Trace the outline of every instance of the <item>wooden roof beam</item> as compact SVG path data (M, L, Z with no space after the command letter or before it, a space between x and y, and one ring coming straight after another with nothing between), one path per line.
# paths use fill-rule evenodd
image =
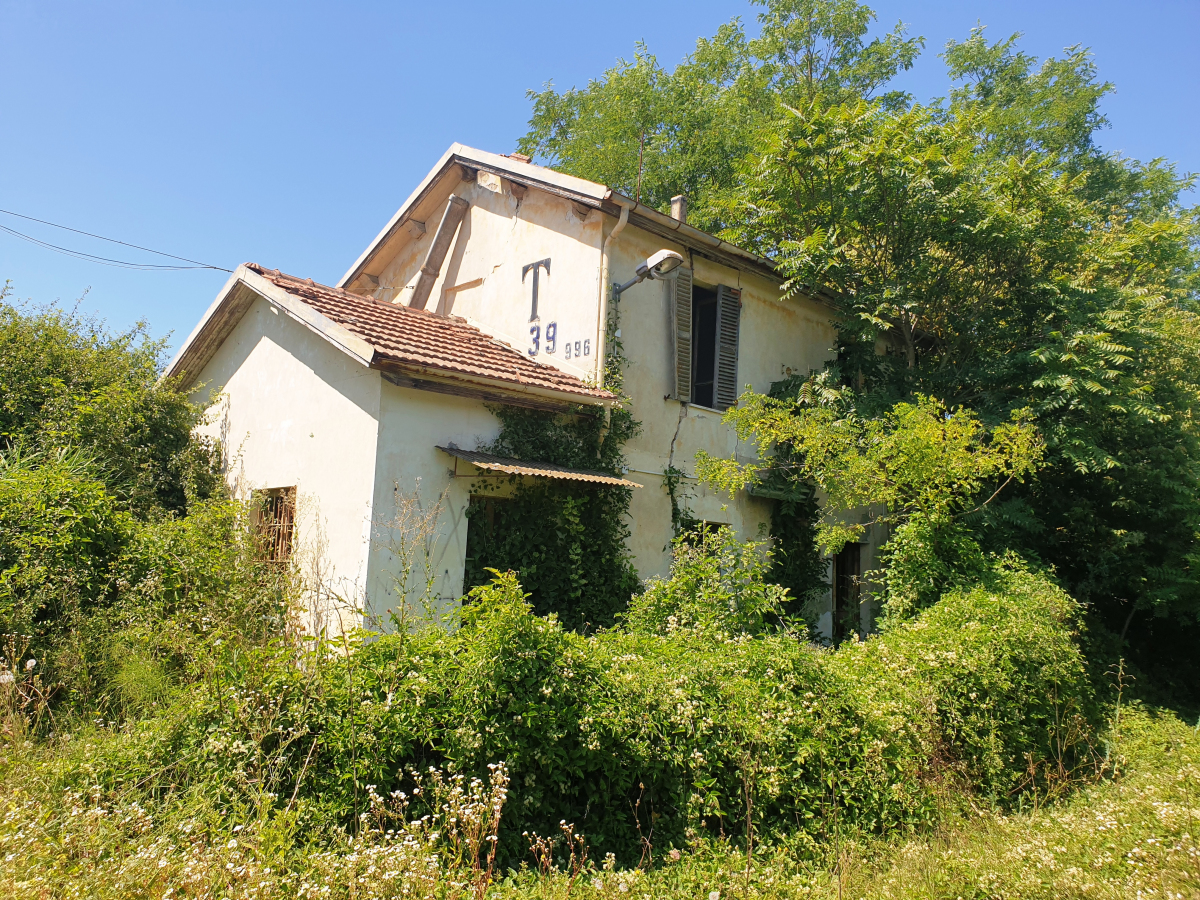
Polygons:
M410 308L425 309L428 299L455 234L469 207L469 202L459 196L451 196L418 278L412 298L409 304Z

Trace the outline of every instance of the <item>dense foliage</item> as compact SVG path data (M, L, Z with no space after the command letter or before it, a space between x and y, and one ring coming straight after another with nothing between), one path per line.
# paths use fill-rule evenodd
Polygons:
M785 110L785 104L871 95L898 72L910 66L924 40L906 38L902 24L881 38L865 39L875 14L852 0L760 0L762 29L758 39L750 39L738 18L721 27L711 39L700 39L693 54L671 72L664 70L645 45L638 44L633 61L622 60L585 88L557 92L550 83L541 91L528 94L534 106L529 131L520 142L522 152L537 155L556 167L606 184L665 212L674 194L689 194L689 221L710 231L729 223L720 198L738 182L740 163ZM898 104L903 96L887 93L882 102Z
M1200 792L1200 738L1189 722L1134 706L1124 711L1118 726L1108 731L1117 763L1114 777L1083 787L1064 802L1029 803L1023 811L989 809L943 794L944 813L938 830L886 841L847 833L825 844L817 858L797 854L785 843L763 842L749 856L732 841L697 841L679 856L656 848L645 866L627 869L597 854L580 861L561 834L548 867L529 854L529 868L498 872L486 895L499 900L623 900L629 896L656 898L747 896L772 900L854 898L877 900L927 900L931 897L995 896L1048 900L1194 894L1200 877L1195 870L1194 807ZM369 814L358 837L345 836L330 848L315 845L283 816L213 824L202 798L171 806L154 804L138 793L91 782L86 789L47 793L44 784L61 785L64 773L85 765L89 755L109 756L128 736L101 732L81 735L54 755L32 752L8 761L0 789L0 880L13 900L41 900L47 896L93 900L159 900L169 889L172 897L283 897L382 900L473 896L472 872L451 868L456 844L432 836L425 823ZM436 828L465 805L452 799L430 823Z
M1104 158L1102 168L1123 170L1126 184L1119 194L1095 197L1084 173L1073 173L1057 153L1030 151L1021 157L981 149L982 136L995 126L993 110L958 99L950 110L913 107L898 114L867 103L798 111L773 145L765 148L744 182L742 237L777 255L794 291L823 291L843 308L842 347L837 373L857 386L854 401L861 414L878 415L899 400L922 394L971 408L986 421L999 422L1024 409L1046 442L1045 466L970 523L981 544L1053 563L1069 587L1119 633L1137 609L1194 628L1200 602L1193 558L1200 511L1195 420L1200 332L1195 306L1196 215L1177 206L1183 182L1158 167L1143 168ZM1144 632L1136 632L1142 658L1153 657ZM1160 192L1149 209L1144 195L1152 182ZM880 356L874 348L881 337L894 352ZM1076 154L1070 165L1086 166L1091 156Z
M938 786L960 784L1006 805L1031 790L1055 790L1100 763L1090 744L1097 713L1076 638L1078 607L1043 578L1017 569L996 569L984 587L951 595L915 621L875 641L823 652L776 625L782 591L765 580L770 564L761 547L741 545L721 531L695 546L679 543L671 579L652 583L616 627L584 637L534 613L511 573L473 591L455 627L356 638L348 656L330 646L275 640L277 605L236 606L237 591L197 594L191 614L201 625L208 659L172 662L190 641L132 642L143 670L153 667L165 684L157 693L124 691L125 715L138 711L121 739L103 741L84 767L63 769L61 789L118 792L194 807L208 830L228 821L255 822L327 839L359 828L375 797L413 791L428 766L486 778L489 764L503 759L509 780L499 837L502 863L516 864L528 850L523 831L551 834L562 819L573 823L595 854L612 853L625 864L711 838L786 841L801 854L814 855L834 828L858 835L913 833L936 821ZM190 571L203 582L204 556L228 564L223 547L199 542ZM161 600L156 613L172 632L190 617ZM172 596L171 578L157 596ZM414 813L428 801L410 798Z
M848 542L860 539L869 527L888 527L884 571L878 575L888 616L898 618L937 601L946 590L977 581L984 572L983 554L961 522L962 514L981 511L1011 481L1022 479L1038 466L1043 448L1035 430L1025 421L1026 411L1014 411L1013 420L987 430L969 410L948 411L940 402L919 395L913 403L901 402L881 416L863 417L845 404L802 406L762 395L746 394L741 405L725 416L741 436L782 450L788 466L782 473L785 480L815 484L825 495L826 515L816 528L816 543L825 553L835 553ZM778 459L744 464L699 453L697 460L698 475L732 492L762 478L763 473L779 474L782 467ZM1001 484L991 496L975 506L984 485ZM846 519L847 512L865 509L856 522Z
M555 613L567 627L579 629L609 626L638 588L638 579L627 548L630 489L577 481L511 478L503 481L481 480L474 485L468 536L466 587L490 583L494 571L515 571L530 593L533 607L540 615ZM502 425L500 436L484 449L497 455L621 475L621 447L637 427L628 413L620 410L608 420L594 414L566 415L507 407L494 410Z
M1195 425L1200 398L1200 320L1196 304L1200 218L1183 200L1195 181L1159 159L1145 164L1102 151L1096 137L1107 123L1098 105L1111 88L1082 47L1041 62L1019 50L1016 37L989 43L982 28L946 46L947 97L925 105L886 90L892 75L911 64L922 43L897 30L868 43L872 11L853 0L771 0L760 17L762 36L749 42L735 21L669 74L645 50L579 91L537 93L525 147L571 172L630 190L639 176L648 201L662 208L674 193L690 193L697 223L777 260L788 295L819 295L839 309L840 353L825 375L825 387L844 386L855 417L887 417L896 404L930 396L952 410L964 407L992 428L1022 409L1046 450L1039 470L978 510L1000 484L989 483L955 517L955 531L991 553L1009 551L1050 566L1143 667L1186 697L1200 680L1188 649L1200 633L1200 572L1195 565L1200 519L1200 448ZM935 529L919 539L940 584L964 546ZM776 419L739 411L738 422L770 452ZM815 384L795 410L820 406L821 386Z
M246 528L247 511L221 498L217 447L191 433L203 414L172 383L159 380L164 344L147 340L141 328L113 336L98 322L53 310L30 313L0 304L0 626L0 669L10 673L24 663L34 675L18 702L47 726L50 709L116 709L137 696L147 703L162 693L174 673L212 663L205 636L217 617L239 618L238 612L268 604L280 612L290 589L290 575L263 563ZM280 632L285 619L251 616L226 638L238 645L261 640L264 629Z
M290 574L262 561L254 535L247 530L247 510L227 500L195 501L187 518L139 522L100 482L86 460L69 453L21 456L14 451L0 458L0 667L9 672L32 660L41 696L37 711L44 714L53 705L69 710L138 708L160 698L173 678L190 678L215 665L211 643L219 632L228 651L288 633L287 601L292 589Z
M183 512L191 499L208 497L220 488L214 446L191 436L202 414L172 383L160 380L166 344L149 338L142 324L118 335L108 332L101 322L53 309L28 312L3 302L7 289L0 291L0 452L17 446L26 451L74 447L93 461L98 478L136 514L144 518L159 511Z

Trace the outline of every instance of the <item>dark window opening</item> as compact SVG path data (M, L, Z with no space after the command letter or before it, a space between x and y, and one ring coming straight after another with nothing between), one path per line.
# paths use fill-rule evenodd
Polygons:
M700 546L704 539L716 533L720 529L729 527L728 523L714 522L691 518L687 518L680 526L680 536L685 544L692 547Z
M472 510L469 516L468 527L475 526L477 530L482 528L489 539L495 536L497 512L501 505L511 503L509 498L471 496L470 501Z
M714 407L717 360L717 291L694 285L692 295L692 393L691 402L701 406Z
M254 521L263 557L268 561L282 563L290 559L293 550L296 510L296 489L295 486L254 491L252 495Z
M497 559L502 553L505 530L505 511L513 508L512 498L474 495L470 497L467 515L467 536L464 592L474 586L489 582L493 576L486 569L496 565Z
M861 593L860 588L861 566L861 544L851 543L846 545L834 556L833 563L832 607L832 638L834 643L839 643L861 630Z

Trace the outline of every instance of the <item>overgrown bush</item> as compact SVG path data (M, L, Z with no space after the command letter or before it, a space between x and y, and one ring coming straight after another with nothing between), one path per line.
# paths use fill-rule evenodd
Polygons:
M680 628L727 634L761 634L780 621L788 596L784 588L769 582L766 563L770 558L763 543L736 541L729 529L698 531L695 536L675 542L671 578L652 580L641 594L633 598L622 620L629 631L646 634L668 635Z
M586 636L566 630L552 617L537 617L511 572L471 592L454 627L356 638L348 655L324 645L307 651L293 640L264 641L253 647L210 646L214 670L130 739L139 747L91 757L89 775L103 783L138 783L165 795L203 794L215 818L283 819L310 836L354 831L374 792L412 791L412 771L432 766L483 778L490 763L505 762L512 778L500 838L501 861L514 864L528 852L524 831L550 835L564 819L586 835L595 854L611 852L627 863L711 836L748 841L772 835L809 854L831 833L878 834L917 830L935 819L937 785L946 781L1004 800L1075 767L1086 754L1091 698L1073 637L1076 613L1071 600L1039 576L1014 569L998 571L985 587L950 595L913 621L872 640L828 652L803 642L774 617L782 592L765 581L769 557L722 532L696 548L678 547L671 579L651 584L619 626ZM174 759L171 768L156 772L150 760Z
M49 703L116 714L127 708L135 711L166 700L171 686L185 684L215 670L224 652L258 646L289 633L287 610L293 587L290 573L261 560L244 506L225 500L195 501L189 517L137 521L97 477L95 463L77 451L21 452L15 449L0 455L0 633L8 636L0 650L7 668L33 660Z
M204 414L169 380L160 380L166 356L166 340L151 340L143 323L123 333L111 333L101 321L53 309L27 312L2 302L8 291L0 289L0 451L16 446L51 452L63 447L80 447L96 464L95 477L142 519L163 511L183 513L191 500L221 494L217 447L191 433Z
M846 644L830 657L830 673L852 682L863 703L890 723L890 731L912 730L923 748L921 754L932 764L949 765L963 774L966 782L1001 800L1031 787L1066 786L1080 767L1095 763L1091 739L1100 714L1078 641L1081 624L1080 605L1043 575L1028 571L1013 557L996 564L979 586L950 592L912 622L899 624L866 642Z
M85 690L89 681L88 660L91 652L80 630L86 620L115 599L114 566L136 525L130 515L119 507L101 482L95 478L91 462L76 452L19 453L0 454L0 632L9 636L3 649L6 669L33 660L46 684L61 694Z

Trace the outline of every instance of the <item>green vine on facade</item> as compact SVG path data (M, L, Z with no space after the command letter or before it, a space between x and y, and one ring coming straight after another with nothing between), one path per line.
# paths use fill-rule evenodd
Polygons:
M480 478L472 487L472 501L469 507L466 589L492 581L494 571L514 571L538 615L555 614L568 629L583 630L611 625L641 586L626 543L630 535L628 515L632 489L577 481L513 476L502 480ZM491 408L502 424L499 436L481 450L503 456L623 476L625 465L622 447L641 429L622 390L623 350L620 339L619 308L615 301L609 307L603 384L621 400L603 416L592 408L576 407L562 413L501 406Z
M673 537L677 538L685 532L693 528L699 520L693 515L684 498L682 486L686 474L672 463L669 463L663 471L663 487L667 492L670 500Z
M827 577L828 564L817 549L816 526L819 516L819 508L814 485L798 482L786 475L794 460L794 450L789 445L776 445L773 456L773 466L760 475L758 493L774 498L769 534L772 540L772 561L771 578L778 584L788 589L790 600L786 611L791 617L808 619L810 627L815 625L815 616L808 614L812 602L824 597L829 588ZM798 402L811 387L810 380L797 374L771 384L768 393L773 398Z

